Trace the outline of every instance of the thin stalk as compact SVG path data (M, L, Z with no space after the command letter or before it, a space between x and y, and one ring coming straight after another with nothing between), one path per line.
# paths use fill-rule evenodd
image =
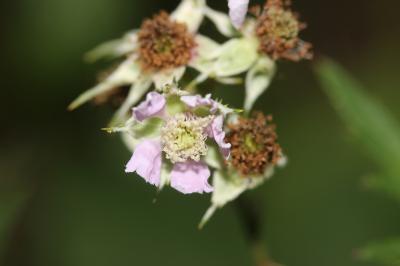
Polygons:
M262 221L260 209L258 207L250 198L242 196L242 197L235 201L237 213L241 222L245 236L249 244L253 260L255 266L282 266L272 261L267 254L267 250L262 241Z

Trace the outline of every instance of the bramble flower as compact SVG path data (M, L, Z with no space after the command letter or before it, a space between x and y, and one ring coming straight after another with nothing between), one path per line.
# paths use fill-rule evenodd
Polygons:
M126 133L125 137L130 139L133 154L126 166L125 172L130 173L135 172L149 183L161 188L167 184L184 194L197 193L208 193L214 190L208 182L211 172L206 162L206 158L215 147L219 148L221 156L228 158L231 145L226 143L223 123L227 108L212 99L209 95L205 97L178 94L174 92L161 94L157 92L151 92L147 94L146 100L133 109L133 118L128 121L126 127L122 131ZM119 131L117 128L112 130Z
M226 161L227 166L222 166L214 173L213 180L213 185L214 189L211 200L212 204L203 217L199 227L202 227L209 220L215 211L236 198L242 193L249 189L254 189L260 185L273 175L275 166L283 166L286 160L282 153L280 146L277 142L277 136L271 116L266 116L259 112L253 114L252 118L238 117L232 122L227 124L228 132L225 138L226 142L231 144L230 157Z
M87 58L91 61L108 57L114 58L123 57L127 58L102 82L79 96L68 108L72 110L97 96L101 95L121 86L131 86L127 97L115 115L112 124L123 121L131 107L141 99L153 84L157 90L164 86L180 80L183 76L187 67L196 69L201 74L189 85L193 86L211 77L221 82L230 83L236 81L228 78L232 74L221 71L210 71L208 67L210 60L214 60L218 55L220 45L208 38L197 33L199 26L205 16L210 17L212 21L218 20L218 14L213 13L206 8L205 0L183 0L176 10L170 15L163 11L149 19L144 20L140 29L129 32L120 40L112 41L101 45L88 54ZM222 65L216 69L222 69Z

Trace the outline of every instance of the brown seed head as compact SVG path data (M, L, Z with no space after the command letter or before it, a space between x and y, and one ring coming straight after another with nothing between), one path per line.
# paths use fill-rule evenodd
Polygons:
M192 54L192 50L196 45L193 37L187 29L186 25L172 21L166 12L162 11L151 19L147 19L143 22L140 30L138 34L139 49L140 59L143 66L146 70L156 70L172 68L182 66L187 64L191 58Z
M312 59L312 45L299 39L298 34L307 26L303 23L299 22L297 14L293 13L290 9L290 1L276 0L268 0L263 9L259 12L257 20L256 33L260 41L260 51L270 56L275 60L282 58L294 61L298 61L302 59Z
M229 124L228 127L230 131L226 137L226 141L232 145L231 150L231 156L230 163L235 168L245 177L262 175L267 167L272 165L276 165L281 156L281 148L277 141L276 127L272 122L272 116L266 116L259 112L255 112L251 118L240 117L237 123Z

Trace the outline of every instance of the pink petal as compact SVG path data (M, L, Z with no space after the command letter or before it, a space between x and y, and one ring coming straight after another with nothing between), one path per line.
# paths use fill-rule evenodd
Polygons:
M228 3L229 9L230 9L229 13L232 23L237 29L241 27L244 21L248 8L249 0L229 0Z
M177 190L185 194L197 193L201 193L205 192L208 193L214 191L208 182L208 178L210 177L210 171L207 165L201 162L188 161L184 163L179 163L175 164L172 170L171 175L171 186Z
M211 94L209 94L204 97L200 96L201 95L189 96L183 96L181 97L181 101L185 103L188 107L193 108L195 108L201 106L210 106L211 109L210 110L211 113L215 113L218 109L218 103L212 99L211 98Z
M145 140L138 144L129 162L127 163L125 171L127 173L137 172L137 174L144 178L148 183L158 186L160 185L161 168L162 158L161 156L162 152L161 146L161 142L157 140Z
M225 142L225 133L223 129L223 116L221 115L213 119L212 123L211 124L211 129L209 135L214 138L214 139L220 148L220 150L223 155L226 159L229 157L230 152L231 144Z
M133 108L133 112L135 117L138 121L142 121L148 118L158 116L163 116L165 109L166 104L166 100L164 96L156 92L151 92L146 95L146 100L141 103L137 107Z

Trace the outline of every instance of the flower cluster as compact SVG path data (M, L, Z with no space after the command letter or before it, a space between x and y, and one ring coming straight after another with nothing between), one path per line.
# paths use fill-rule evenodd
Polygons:
M254 105L271 83L276 71L276 61L280 59L295 61L312 58L311 45L301 40L298 35L305 27L304 23L299 22L298 17L283 0L268 0L263 7L254 8L252 13L247 15L249 0L229 0L230 16L206 6L206 0L182 0L176 10L170 13L162 11L144 21L139 29L128 32L123 38L100 45L86 55L89 61L107 58L119 60L119 64L106 74L96 86L80 95L68 108L72 110L89 101L101 104L111 99L118 108L106 131L121 134L124 143L133 153L125 168L126 173L135 173L160 190L168 185L184 194L201 193L212 193L210 206L199 225L204 225L217 209L235 199L246 190L256 188L272 176L276 167L284 165L286 160L278 141L275 125L271 117L252 110ZM243 76L245 92L243 107L239 109L232 109L212 98L210 93L203 97L197 90L201 90L200 84L209 79L227 85L242 83ZM209 19L220 33L228 39L224 43L219 43L199 33L203 19ZM194 78L186 73L187 68L193 69L196 74Z

